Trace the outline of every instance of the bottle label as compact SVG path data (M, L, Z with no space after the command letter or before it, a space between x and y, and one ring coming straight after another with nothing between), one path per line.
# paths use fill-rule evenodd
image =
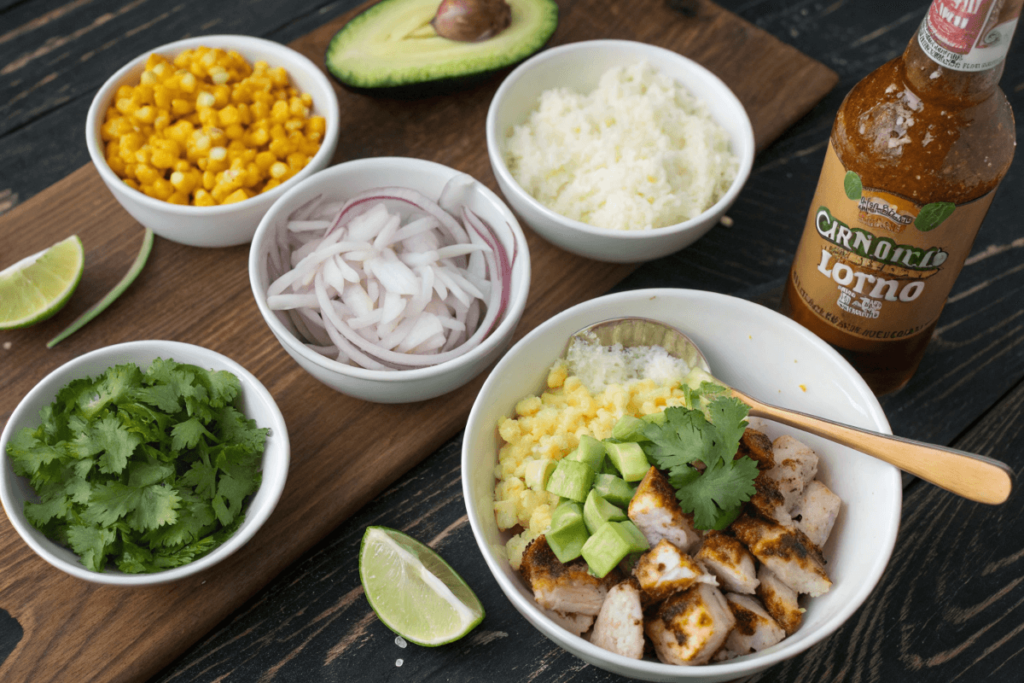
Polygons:
M817 316L834 327L867 342L905 339L929 327L938 317L967 256L992 199L993 192L965 204L937 202L921 206L902 196L863 186L859 175L843 166L830 141L823 169L791 273L795 290Z
M981 71L990 69L1001 63L1005 58L1019 18L1000 17L1003 0L934 0L918 32L918 41L923 51L941 66L959 71Z

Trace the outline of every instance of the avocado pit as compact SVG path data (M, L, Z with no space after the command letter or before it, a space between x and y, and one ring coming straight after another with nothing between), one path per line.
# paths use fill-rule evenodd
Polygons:
M503 0L443 0L431 24L438 35L447 39L465 42L476 42L485 40L499 33L511 24L511 7Z

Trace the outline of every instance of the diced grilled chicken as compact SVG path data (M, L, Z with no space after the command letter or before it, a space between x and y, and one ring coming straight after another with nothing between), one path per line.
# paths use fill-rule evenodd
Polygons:
M596 616L599 612L609 589L617 583L620 577L618 571L612 571L603 579L599 579L590 574L585 560L579 559L563 565L550 549L545 538L542 534L528 546L524 553L520 570L524 578L531 587L536 601L543 609L569 613Z
M682 551L687 552L700 542L700 537L692 525L692 516L684 515L677 501L673 487L657 468L652 466L639 485L628 507L628 516L637 526L652 547L663 539L667 539Z
M666 598L671 594L685 590L695 583L702 582L717 586L717 580L668 540L663 539L647 552L642 555L633 571L634 575L638 581L646 603L656 603Z
M580 636L590 629L596 618L592 615L588 615L558 612L550 610L545 610L546 616L567 631L575 635Z
M788 435L777 438L772 446L775 460L775 466L767 472L768 476L777 482L779 490L785 500L786 511L792 510L798 501L804 489L816 477L818 462L818 457L810 448Z
M758 577L760 584L757 590L757 595L768 612L772 617L784 630L787 635L791 635L801 626L803 613L799 605L797 592L785 584L770 570L763 565L758 572Z
M625 581L615 586L608 592L594 625L594 629L590 639L592 643L606 650L634 659L642 659L645 645L643 629L643 613L641 605L640 592L633 581Z
M684 665L697 665L706 663L724 643L736 622L722 593L715 587L699 582L685 592L675 594L663 602L655 615L646 622L645 631L652 642L659 660L667 664Z
M732 531L740 541L744 543L753 555L766 566L784 583L799 593L804 593L816 597L829 591L831 582L824 569L824 561L817 547L801 531L744 514L732 523Z
M779 484L771 474L776 464L771 440L764 433L747 427L742 437L736 458L747 456L756 461L760 471L755 481L756 492L750 502L761 516L773 519L784 525L791 525L792 521L788 511L789 505L779 488Z
M728 591L746 594L754 594L758 584L753 556L737 539L720 532L712 532L705 536L703 545L695 557L708 571L716 577L720 586Z
M837 518L841 505L841 499L826 486L817 479L808 484L792 512L796 528L803 532L819 548L823 547L829 536Z
M742 655L760 651L776 644L786 637L786 632L769 614L757 600L749 596L732 593L726 593L726 598L736 620L736 625L727 639L725 647L732 652Z

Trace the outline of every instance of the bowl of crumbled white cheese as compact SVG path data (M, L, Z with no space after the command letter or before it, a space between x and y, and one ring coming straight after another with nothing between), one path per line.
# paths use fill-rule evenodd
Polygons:
M602 40L573 43L540 53L513 71L497 91L489 110L486 127L489 156L497 181L510 206L541 236L565 250L601 261L632 262L655 259L690 245L721 220L748 178L754 158L753 130L743 106L727 86L704 67L670 50L632 41Z

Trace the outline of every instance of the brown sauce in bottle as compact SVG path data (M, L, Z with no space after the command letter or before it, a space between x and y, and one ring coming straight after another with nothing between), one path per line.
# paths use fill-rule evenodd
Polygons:
M840 107L830 138L829 154L780 309L839 349L859 371L877 394L901 388L918 367L954 279L962 266L995 189L1008 170L1016 144L1012 110L998 85L1004 62L982 71L962 71L940 65L924 49L916 35L902 56L877 69L854 87ZM997 0L986 29L1019 15L1021 0L1004 5ZM934 0L932 12L945 1Z

